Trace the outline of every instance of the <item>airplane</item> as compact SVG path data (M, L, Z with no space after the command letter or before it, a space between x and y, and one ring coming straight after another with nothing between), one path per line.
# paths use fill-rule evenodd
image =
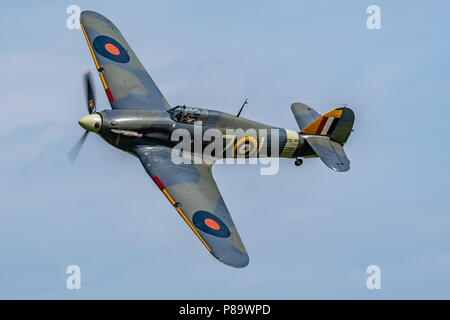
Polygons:
M80 15L80 24L111 108L98 112L90 72L84 75L88 114L79 120L79 125L86 130L78 142L68 154L72 162L78 154L89 132L97 133L109 144L138 158L149 176L209 252L222 263L241 269L249 264L249 256L212 175L212 166L217 159L261 157L293 158L297 167L303 163L302 158L319 157L325 165L335 171L342 172L349 170L350 163L343 148L353 128L354 112L346 106L334 109L322 115L308 105L297 102L290 106L300 130L296 131L268 125L240 117L244 102L237 115L213 110L183 106L171 107L119 30L109 19L93 11L83 11ZM205 156L204 152L212 141L202 141L200 147L189 150L190 160L177 163L172 160L173 153L180 141L171 138L178 129L194 135L198 127L203 135L209 128L218 131L219 135L216 140L224 143L224 150L218 149L211 153L212 161L194 161ZM226 132L239 129L253 133L240 137Z

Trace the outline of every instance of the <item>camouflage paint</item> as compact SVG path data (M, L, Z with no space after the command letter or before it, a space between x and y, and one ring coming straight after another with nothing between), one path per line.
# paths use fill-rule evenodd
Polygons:
M113 110L104 110L95 114L101 116L101 127L94 130L108 143L139 158L145 170L170 203L210 253L223 263L238 268L245 267L249 262L248 254L212 175L212 165L204 163L199 164L189 163L175 164L171 158L172 151L177 142L171 140L172 133L178 129L185 129L193 136L196 129L192 123L175 121L167 111L172 110L166 100L120 32L112 22L96 12L84 11L80 17L81 26L100 78ZM255 130L254 136L235 136L231 142L232 156L279 157L293 158L321 156L322 160L334 170L346 169L348 165L345 154L338 143L346 141L353 125L354 116L350 109L344 107L340 120L328 137L305 135L295 131L275 127L222 112L208 109L193 109L195 116L202 120L201 133L212 128L220 130L225 141L227 129ZM301 131L321 117L315 110L301 103L294 103L291 107ZM209 142L202 141L201 152L208 146ZM261 153L261 147L267 148L267 153ZM273 151L276 144L278 153ZM226 152L220 156L229 156Z

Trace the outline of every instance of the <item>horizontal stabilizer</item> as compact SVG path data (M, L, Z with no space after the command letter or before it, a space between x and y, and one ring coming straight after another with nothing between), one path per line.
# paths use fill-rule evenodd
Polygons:
M297 122L300 129L301 131L305 128L316 119L320 117L320 114L315 110L311 107L310 107L305 104L296 102L291 105L291 109Z
M310 135L303 135L303 136L317 155L319 156L323 163L333 170L340 172L344 172L350 170L350 162L345 153L343 147L339 144L331 140L328 136Z

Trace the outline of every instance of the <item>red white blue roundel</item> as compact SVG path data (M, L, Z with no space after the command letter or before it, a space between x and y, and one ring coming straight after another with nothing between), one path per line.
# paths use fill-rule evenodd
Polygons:
M200 230L207 233L218 237L227 238L230 236L230 232L228 228L223 221L216 216L206 211L197 211L193 216L193 224Z
M93 47L97 53L113 61L120 63L129 63L130 58L127 52L120 43L108 36L101 35L95 38L93 42Z

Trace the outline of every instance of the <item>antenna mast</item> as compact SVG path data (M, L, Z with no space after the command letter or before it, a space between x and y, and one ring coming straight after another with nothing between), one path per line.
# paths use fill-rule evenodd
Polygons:
M237 115L237 117L239 117L245 105L248 104L247 100L249 99L247 98L246 98L239 111Z

